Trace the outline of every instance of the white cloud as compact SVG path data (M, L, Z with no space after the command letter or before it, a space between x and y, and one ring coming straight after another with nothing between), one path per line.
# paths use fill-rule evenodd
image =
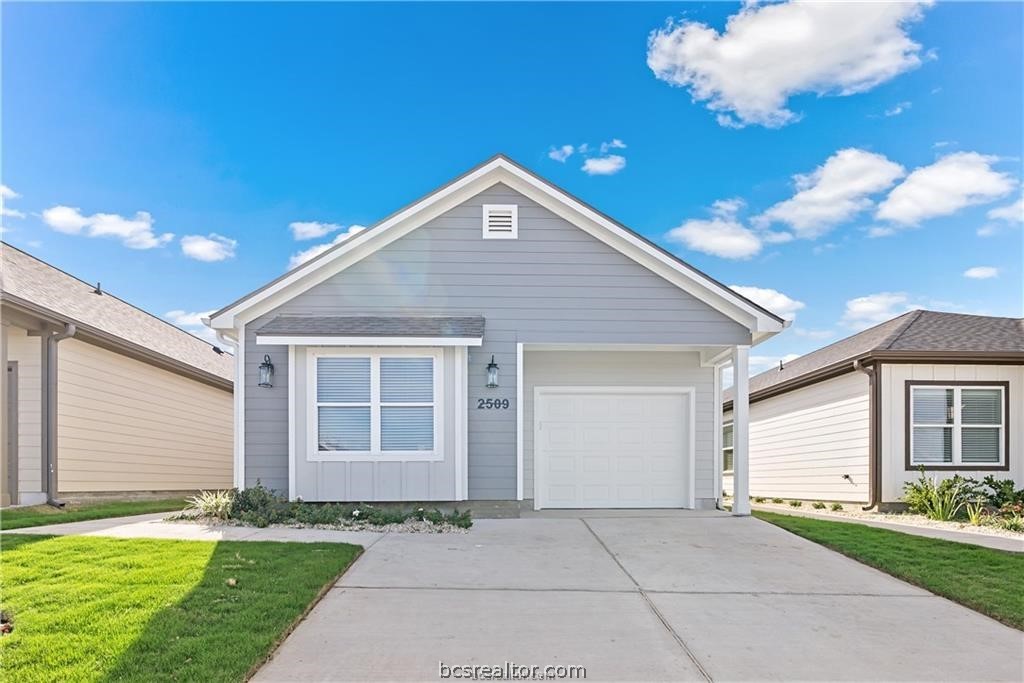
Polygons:
M685 20L671 23L649 34L647 64L658 78L676 86L688 88L694 100L701 102L718 115L719 124L738 127L750 124L779 127L800 119L799 115L786 108L789 97L802 93L848 95L866 91L922 64L921 46L908 37L907 27L922 17L922 9L931 2L829 3L747 3L728 20L723 33L701 22Z
M890 192L888 196L878 207L875 218L904 226L915 226L927 219L953 214L968 206L990 202L1009 194L1017 183L1009 174L994 171L990 166L999 159L974 152L958 152L946 156L930 165L916 169L899 185Z
M552 147L548 153L548 157L558 162L563 163L574 153L574 149L573 145L566 144L559 147ZM585 151L581 147L581 152Z
M1015 202L1008 205L994 208L987 212L987 217L991 220L999 220L1011 223L1024 223L1024 195Z
M120 240L125 247L136 249L149 249L163 246L172 240L174 236L171 232L158 235L153 232L154 220L148 212L138 211L131 219L115 214L96 213L90 216L84 216L78 208L59 205L45 210L41 214L43 221L53 229L66 234L84 234L89 237L112 237Z
M903 293L882 292L848 300L841 322L847 327L857 330L861 330L886 321L917 307L910 304L907 295Z
M868 229L867 234L869 238L878 238L890 236L896 233L896 229L890 226L873 226Z
M331 242L313 246L305 250L296 253L291 256L289 264L289 269L294 268L328 250L333 246L342 242L364 230L365 226L355 225L351 225L346 232L339 233Z
M192 312L178 309L167 312L163 317L174 325L222 349L226 352L231 352L231 348L222 344L216 337L216 333L202 322L202 318L211 316L216 311Z
M804 303L793 299L777 290L750 286L730 285L730 288L746 298L751 300L772 312L788 320L794 320L796 312L806 307Z
M623 141L617 138L615 138L609 142L602 142L600 146L600 154L607 154L611 149L624 149L628 146Z
M0 209L0 216L4 216L9 217L22 219L26 217L26 214L20 211L2 206Z
M622 170L626 165L626 159L620 155L611 154L606 156L600 157L589 158L585 160L581 168L587 175L612 175Z
M977 266L966 269L963 274L964 277L972 279L989 279L998 277L999 273L999 268L988 266Z
M755 232L744 226L737 216L738 212L745 206L745 202L738 198L715 201L710 210L713 216L711 219L689 219L663 236L667 241L684 245L689 249L725 258L736 259L747 259L759 253L762 247L762 240Z
M237 241L211 232L208 236L194 235L185 236L181 238L181 245L182 251L187 257L204 262L217 262L229 259L234 257Z
M893 185L906 172L902 166L889 160L885 156L854 148L849 148L838 151L811 173L794 175L793 179L797 192L793 197L771 207L754 220L755 224L767 225L775 222L787 224L799 238L815 239L837 225L874 206L870 195L884 191Z
M800 357L800 354L795 354L791 353L780 356L776 355L750 355L748 361L750 374L753 375L772 368L778 368L780 362L784 364L796 359Z
M294 239L298 241L321 238L332 232L340 230L344 227L338 224L312 221L304 222L299 221L288 224Z
M957 144L956 141L937 141L931 146L935 149L939 149L947 147L953 145Z
M9 208L5 205L7 200L19 198L21 195L16 192L11 188L5 185L0 185L0 216L6 217L23 219L27 216L24 212Z
M21 197L21 195L8 186L0 184L0 199L15 199Z
M690 249L729 259L747 259L759 253L762 247L762 241L755 233L736 220L716 217L708 220L692 219L669 231L664 238L669 241L683 244Z
M830 329L826 329L822 330L818 329L811 329L794 327L792 331L797 336L818 341L829 339L835 336L835 332Z
M909 101L905 101L897 104L892 108L885 110L884 115L886 117L893 117L898 116L911 108L913 104Z

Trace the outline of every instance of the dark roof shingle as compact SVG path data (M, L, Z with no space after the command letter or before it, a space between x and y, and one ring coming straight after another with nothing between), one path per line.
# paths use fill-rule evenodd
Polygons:
M481 338L484 331L484 318L480 316L279 316L270 321L256 332L261 335L332 336L375 337L464 337Z
M788 362L781 368L773 368L750 378L750 394L754 395L783 383L792 382L820 370L873 353L889 352L934 354L941 353L976 353L981 357L987 354L1024 354L1024 319L982 316L923 310L914 310ZM732 395L731 389L723 392L723 401L731 401Z
M232 355L215 353L211 344L106 292L101 295L95 294L95 287L6 243L0 243L2 254L2 269L0 273L0 290L5 298L22 301L51 312L61 319L94 329L177 362L183 363L230 382L234 375L234 361Z

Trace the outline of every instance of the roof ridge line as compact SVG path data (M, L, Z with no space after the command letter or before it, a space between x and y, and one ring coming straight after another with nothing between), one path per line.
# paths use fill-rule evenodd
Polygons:
M896 330L884 341L882 345L877 346L874 350L890 350L892 346L924 313L924 309L917 309L909 316L907 321Z

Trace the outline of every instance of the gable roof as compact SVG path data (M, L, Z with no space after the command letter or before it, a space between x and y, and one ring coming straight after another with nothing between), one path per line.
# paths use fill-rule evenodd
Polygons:
M657 245L500 153L411 204L252 292L211 315L208 324L215 329L234 330L237 319L252 319L328 278L461 202L500 182L527 196L683 289L689 292L752 331L755 343L781 331L788 323L770 311L741 295Z
M4 301L32 313L51 317L63 323L70 322L79 328L78 336L93 336L118 345L165 359L168 368L189 369L221 386L231 386L234 374L234 361L231 355L215 353L212 345L106 292L96 295L96 285L87 283L39 259L6 243L0 242L3 266L0 275L0 289Z
M920 357L922 361L941 358L971 360L1019 358L1024 365L1024 319L982 316L923 310L914 310L788 362L781 369L773 368L750 378L750 396L773 394L803 385L800 381L812 379L831 370L852 370L852 361L872 358L896 360ZM723 401L731 402L732 389L723 392Z

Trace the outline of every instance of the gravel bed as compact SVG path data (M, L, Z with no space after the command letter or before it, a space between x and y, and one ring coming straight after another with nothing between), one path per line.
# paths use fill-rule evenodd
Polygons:
M306 524L300 523L270 524L267 528L284 528L352 531L366 531L382 533L419 533L442 534L446 533L459 534L466 534L469 530L447 523L436 524L425 520L408 520L400 524L377 525L357 521L334 524ZM168 516L164 521L170 522L202 524L208 526L226 526L256 528L242 523L237 520L224 520L217 518L196 516L184 511Z
M815 509L805 502L803 506L795 508L787 504L766 503L751 503L759 508L784 512L805 513L842 518L865 520L932 528L991 536L999 536L1024 540L1024 533L1016 532L992 526L975 526L965 522L948 522L932 520L922 515L907 513L884 513L861 510L859 506L853 505L844 506L843 512L835 512L828 509Z

